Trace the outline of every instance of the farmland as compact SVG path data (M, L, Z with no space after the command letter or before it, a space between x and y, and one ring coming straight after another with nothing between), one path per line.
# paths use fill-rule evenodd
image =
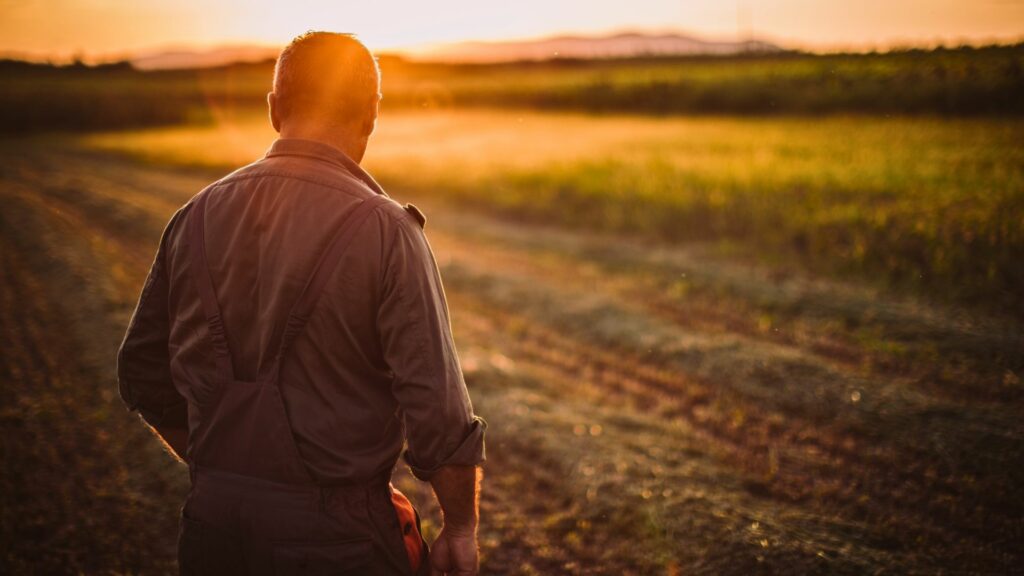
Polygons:
M830 279L782 256L754 258L706 239L685 240L632 228L543 216L500 200L507 189L485 183L527 186L508 176L516 171L550 171L552 162L570 169L638 139L672 142L682 170L704 164L703 178L735 183L754 180L754 168L724 170L735 147L716 153L715 134L747 127L751 139L815 134L844 129L856 146L920 129L918 144L934 142L944 128L987 145L1018 127L906 121L857 136L854 119L832 119L822 127L717 119L678 119L666 124L619 117L603 127L587 117L478 112L523 127L517 137L486 125L480 116L395 114L384 118L367 164L386 181L393 196L422 205L450 300L454 331L476 408L490 423L481 538L484 571L489 574L816 573L1000 572L1018 564L1022 531L1022 331L1013 317L975 313L898 294L866 282ZM40 565L53 571L163 573L172 568L176 511L188 479L116 399L112 358L167 217L225 167L257 157L271 136L253 120L241 123L79 137L41 136L3 144L3 307L5 405L3 562L16 572ZM400 469L395 479L424 508L428 533L435 533L438 516L426 489ZM891 176L865 146L862 177L913 183L921 174ZM566 137L522 147L523 134L538 134L553 128ZM800 172L799 162L763 178L779 186ZM764 167L777 165L779 150L769 147ZM416 177L402 177L399 167L412 165ZM454 130L460 120L481 130ZM702 140L710 152L692 158Z
M1024 258L1024 120L837 117L823 119L710 117L657 119L644 117L538 113L515 109L385 113L366 163L385 184L456 201L519 220L621 232L674 242L703 242L778 264L797 263L822 273L873 280L879 286L898 287L949 301L980 305L995 313L1024 317L1024 269L1017 264ZM273 135L263 115L256 115L201 127L189 126L86 137L89 145L151 161L226 170L257 158Z
M441 109L455 107L508 107L601 113L787 115L819 115L843 113L966 116L1020 116L1024 111L1024 44L1005 46L907 51L873 54L751 54L721 57L650 58L588 61L564 60L487 65L418 63L387 55L380 59L386 108ZM0 132L23 132L44 128L74 130L170 124L214 117L215 108L257 108L263 105L272 73L272 62L241 64L212 69L140 71L123 62L91 67L82 64L62 67L0 60Z
M395 199L422 207L449 301L455 340L476 411L489 422L480 539L483 574L977 574L1014 572L1024 559L1024 206L1024 120L1021 116L1021 46L865 55L748 55L736 57L463 66L416 64L384 59L385 107L364 163ZM189 479L117 396L114 357L168 217L207 183L261 156L275 137L258 106L268 85L270 69L265 63L211 70L141 73L122 66L58 68L22 65L2 80L6 136L0 137L0 451L0 574L174 574L177 516ZM437 534L440 515L427 488L399 465L393 478L421 509L428 538Z

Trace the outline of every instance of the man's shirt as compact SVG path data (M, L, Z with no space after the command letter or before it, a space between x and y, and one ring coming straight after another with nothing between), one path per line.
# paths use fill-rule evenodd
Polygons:
M477 465L484 460L484 421L474 415L452 338L446 301L437 267L423 230L422 215L391 201L373 210L358 230L306 325L281 365L281 390L298 448L307 466L321 482L362 482L392 469L407 437L406 460L417 477L427 479L442 465ZM205 248L237 379L254 380L273 364L288 313L343 217L362 200L384 191L340 150L326 144L305 140L278 139L264 158L208 186ZM187 228L194 200L180 209L169 222L119 353L118 374L122 399L155 427L196 430L200 423L196 402L205 397L198 388L214 380L215 366L205 318L192 275Z

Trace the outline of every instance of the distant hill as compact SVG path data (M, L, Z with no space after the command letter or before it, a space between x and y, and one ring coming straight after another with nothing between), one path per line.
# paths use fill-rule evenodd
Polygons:
M544 60L558 58L582 59L623 58L641 56L710 55L727 55L748 52L768 53L782 51L780 47L770 43L754 40L742 42L710 41L680 34L621 33L608 36L561 36L535 40L488 42L463 42L436 46L409 54L411 59L453 62L496 62L522 60Z
M141 53L131 59L132 66L141 70L209 68L216 67L242 62L256 62L276 58L281 47L253 45L233 45L201 50L186 49Z
M651 34L633 32L604 36L560 36L533 40L485 42L481 41L450 43L397 53L412 60L460 63L482 63L562 58L579 59L624 58L639 56L710 55L726 55L750 52L768 53L781 51L780 47L767 42L753 40L744 42L709 41L681 34ZM238 62L253 62L276 58L280 47L245 45L234 45L203 50L184 49L143 53L131 59L132 65L141 70L200 68L216 67Z

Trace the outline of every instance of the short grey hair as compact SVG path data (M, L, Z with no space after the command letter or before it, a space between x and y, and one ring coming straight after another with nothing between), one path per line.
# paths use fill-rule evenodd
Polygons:
M310 31L295 38L280 53L275 68L273 86L280 118L285 119L294 114L314 114L329 122L358 120L367 116L380 97L380 72L376 59L365 45L352 34Z

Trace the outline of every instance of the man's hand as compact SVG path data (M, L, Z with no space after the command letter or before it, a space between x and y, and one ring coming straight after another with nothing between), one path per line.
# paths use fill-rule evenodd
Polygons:
M431 576L474 576L478 574L479 567L477 537L475 531L465 533L445 527L432 545L430 553Z

